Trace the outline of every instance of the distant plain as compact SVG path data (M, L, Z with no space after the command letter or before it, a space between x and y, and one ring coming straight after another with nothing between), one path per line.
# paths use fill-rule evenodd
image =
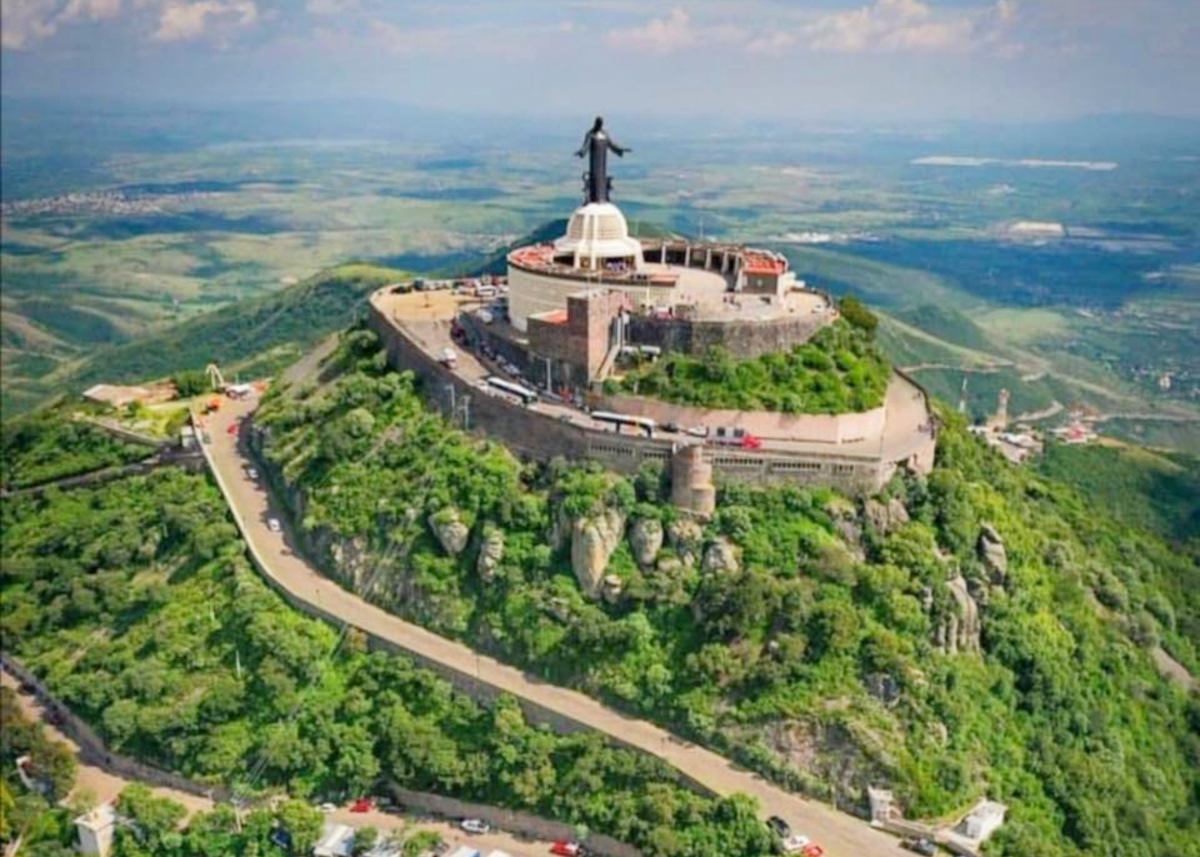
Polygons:
M611 118L614 132L634 153L614 165L616 197L633 226L770 246L783 251L810 285L863 297L885 314L881 337L892 357L952 405L960 398L975 418L992 410L1001 386L1012 391L1011 413L1052 420L1079 406L1106 417L1105 431L1151 444L1200 451L1200 146L1200 125L1130 117L1027 128L853 129L719 126L688 133L644 119ZM2 341L4 410L24 410L70 388L70 379L114 347L246 298L277 292L335 264L362 260L414 272L465 271L495 250L568 213L580 196L573 124L432 116L355 119L353 112L319 124L299 107L250 115L233 111L205 120L178 114L89 112L86 106L24 105L8 108L3 136ZM1114 162L1111 170L1021 163L1028 160Z

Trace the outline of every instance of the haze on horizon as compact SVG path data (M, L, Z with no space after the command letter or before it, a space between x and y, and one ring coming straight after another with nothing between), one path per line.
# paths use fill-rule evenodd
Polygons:
M379 99L443 110L538 115L615 110L670 117L698 115L796 120L915 121L956 119L1022 121L1122 112L1200 116L1200 5L1191 0L855 0L656 2L625 0L486 0L449 4L352 0L3 0L3 49L0 53L4 97L83 97L183 103L267 100Z

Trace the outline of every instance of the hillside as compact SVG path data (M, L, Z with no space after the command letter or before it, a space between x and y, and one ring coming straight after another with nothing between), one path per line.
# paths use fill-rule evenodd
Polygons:
M351 323L360 314L364 295L405 275L403 271L362 264L347 264L321 272L297 284L265 296L248 299L190 319L134 341L101 349L84 360L52 374L33 386L27 385L5 391L5 411L26 407L59 391L76 393L96 383L132 383L166 376L181 370L200 368L215 360L231 375L239 370L246 375L268 374L286 365L326 335Z
M1200 458L1182 453L1155 451L1127 445L1075 445L1051 444L1037 466L1041 473L1075 487L1119 520L1130 526L1152 531L1179 542L1195 541L1200 534ZM1200 556L1200 544L1194 544L1193 555Z
M264 297L247 300L198 317L141 340L101 352L62 380L80 389L100 381L119 383L159 377L214 361L229 368L258 358L259 370L283 365L327 335L351 322L361 310L362 298L372 291L405 275L401 271L365 265L351 264L324 271L296 285Z
M739 360L722 348L713 348L701 358L675 352L628 371L605 384L606 391L642 395L694 407L773 411L792 414L861 412L881 406L885 397L891 368L874 343L871 334L840 319L821 330L807 342L788 351Z
M680 518L665 501L663 473L651 468L629 480L575 463L525 468L501 448L460 434L422 406L411 376L384 370L372 333L349 333L318 387L273 390L258 419L269 430L262 461L282 494L304 508L298 526L313 558L349 587L371 580L363 595L413 621L668 725L794 787L861 809L865 785L890 785L912 817L949 815L984 794L1010 804L1010 818L990 847L991 854L1108 855L1117 841L1128 854L1200 855L1198 701L1157 672L1153 656L1160 645L1194 674L1200 671L1200 568L1155 535L1122 521L1062 481L1011 467L947 415L936 469L928 479L897 479L881 497L860 503L827 490L722 488L714 521L701 525ZM574 533L617 532L606 566L597 570L573 550ZM621 594L608 600L589 599L585 577L616 574Z
M0 620L6 648L39 675L118 752L154 762L201 782L232 785L249 798L287 792L314 816L313 803L374 792L386 782L534 812L616 837L661 857L767 857L770 836L744 795L712 800L688 790L673 771L649 756L611 747L590 733L560 736L529 724L511 697L484 708L405 657L366 652L363 640L294 611L254 573L217 489L202 476L164 469L155 474L36 499L5 502L0 589L6 608ZM268 852L236 849L228 837L205 838L202 827L184 843L179 836L122 853L168 857L227 857Z

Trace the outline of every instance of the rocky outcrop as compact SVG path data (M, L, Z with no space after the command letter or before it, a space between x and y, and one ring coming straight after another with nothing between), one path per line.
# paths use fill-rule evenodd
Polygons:
M335 539L329 545L329 555L338 573L343 579L351 582L356 591L363 585L366 576L368 563L368 549L366 537L357 536L350 539Z
M624 535L625 516L619 509L609 507L597 514L572 521L571 557L573 570L584 592L590 597L596 597L600 592L601 586L610 557Z
M630 544L635 561L643 568L649 568L653 566L664 541L664 532L661 522L653 518L637 518L630 527L629 534Z
M910 521L907 510L902 501L897 498L890 499L886 503L872 498L865 501L863 510L865 519L879 535L885 535Z
M980 627L978 605L969 592L966 580L959 574L946 583L955 602L955 608L947 613L937 631L937 644L944 651L949 653L966 652L978 652L980 648Z
M466 547L470 532L469 528L461 520L459 511L452 507L447 507L430 515L428 521L430 528L445 552L451 556L458 556Z
M740 568L740 563L736 546L724 537L718 537L709 545L704 554L702 566L702 571L707 574L714 573L736 573Z
M503 558L505 545L505 540L503 531L495 527L485 527L476 566L477 572L482 580L489 582L494 579L499 565Z
M890 707L896 704L900 698L901 692L900 686L895 677L887 673L878 672L867 674L864 678L864 685L868 693L886 706Z
M694 565L699 558L703 540L703 529L697 521L684 517L671 522L666 529L667 543L685 565Z
M1008 560L1004 541L994 526L985 522L981 528L978 544L978 553L981 560L987 570L990 581L995 584L1003 584L1007 576Z
M862 529L855 506L850 502L836 498L827 506L827 510L832 520L834 529L851 548L861 556L862 534Z
M617 575L606 575L603 579L601 591L601 595L604 601L613 605L618 602L623 591L623 580Z

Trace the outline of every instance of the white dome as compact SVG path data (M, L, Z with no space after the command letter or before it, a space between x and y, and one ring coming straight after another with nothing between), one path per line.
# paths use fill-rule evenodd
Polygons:
M574 254L576 267L586 259L593 268L605 260L633 258L635 267L640 267L642 263L641 244L635 239L629 237L627 222L620 209L610 203L589 203L575 210L569 221L566 234L555 242L555 254L570 253Z

